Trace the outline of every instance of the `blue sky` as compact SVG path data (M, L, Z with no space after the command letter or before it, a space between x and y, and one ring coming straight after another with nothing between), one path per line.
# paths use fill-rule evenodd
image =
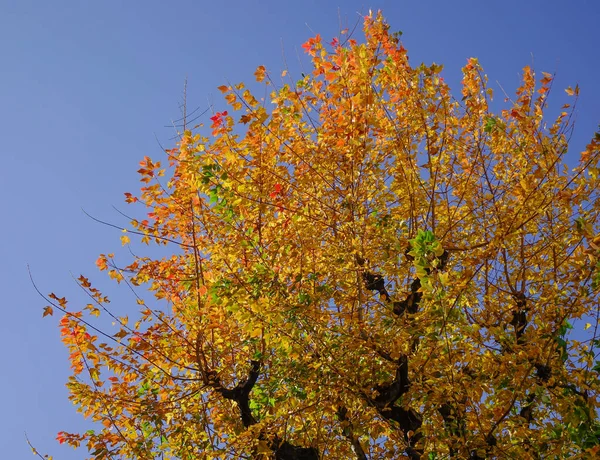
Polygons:
M497 81L510 93L518 85L520 69L526 65L557 74L553 99L556 109L564 101L562 88L579 83L581 90L572 154L581 150L600 124L600 55L600 3L595 0L530 0L491 2L477 0L297 1L272 0L200 1L55 1L0 0L0 131L2 135L0 180L3 222L0 228L2 315L0 342L0 393L3 397L0 438L4 459L32 458L24 439L25 430L40 451L65 460L84 458L84 454L59 445L54 440L57 430L78 431L86 425L69 402L64 384L69 373L67 354L59 340L56 318L41 318L44 301L37 296L28 278L28 263L41 291L66 295L74 306L85 301L71 277L85 273L112 298L120 312L135 309L127 292L108 282L93 264L99 253L120 249L119 232L93 222L82 213L81 208L108 222L126 223L111 206L126 210L122 193L138 189L137 164L144 155L162 159L157 137L167 147L174 129L163 127L178 118L184 79L188 77L188 107L215 105L216 111L224 107L216 87L229 82L252 81L255 68L261 64L278 74L284 67L283 54L292 70L299 68L300 45L316 32L329 39L339 31L339 18L353 26L362 11L382 9L393 30L401 30L412 64L437 62L445 65L444 75L458 95L459 70L470 56L477 56L498 95Z

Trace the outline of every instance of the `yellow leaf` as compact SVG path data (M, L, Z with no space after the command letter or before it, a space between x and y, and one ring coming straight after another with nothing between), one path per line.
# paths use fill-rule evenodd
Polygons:
M447 286L448 284L448 279L449 275L446 271L446 273L440 273L438 274L440 282L442 285L443 286Z
M272 454L272 452L268 445L266 441L262 440L258 442L257 449L258 453L265 454Z
M126 235L122 235L120 239L123 246L131 242L128 236Z

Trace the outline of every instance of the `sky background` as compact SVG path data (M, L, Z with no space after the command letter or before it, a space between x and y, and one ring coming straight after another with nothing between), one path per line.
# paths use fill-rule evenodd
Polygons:
M68 296L73 309L88 303L71 277L84 273L112 299L116 311L133 313L137 307L126 289L109 282L94 266L98 253L120 251L119 232L94 222L83 214L82 209L99 218L120 225L128 222L111 207L127 211L122 193L138 191L138 163L146 154L156 160L165 159L157 140L171 148L174 129L166 127L180 117L183 83L188 77L187 108L226 107L216 86L253 80L253 71L262 63L277 76L284 67L284 55L293 75L309 67L300 45L317 32L329 41L342 28L354 25L370 9L382 9L393 31L400 30L412 64L437 62L445 65L444 76L459 95L460 69L470 56L478 57L497 95L501 93L497 81L510 94L518 86L520 71L525 64L557 75L550 103L557 109L565 102L563 87L579 84L581 91L571 155L579 154L600 123L600 27L600 3L596 0L509 0L494 2L455 0L319 1L315 0L161 1L54 1L0 0L0 193L4 223L0 227L0 277L2 318L0 332L1 458L33 459L24 437L25 430L40 452L54 455L55 460L83 459L87 453L56 444L56 431L85 431L87 425L67 399L66 381L69 374L67 352L59 340L58 317L42 318L43 300L35 292L26 269L28 264L41 292Z

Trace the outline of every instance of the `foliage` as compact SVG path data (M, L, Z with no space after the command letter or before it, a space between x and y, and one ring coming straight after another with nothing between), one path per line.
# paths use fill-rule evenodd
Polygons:
M167 151L169 167L145 157L139 171L143 185L140 195L126 194L126 202L145 207L147 219L133 220L122 244L139 235L143 243L173 248L168 257L137 256L122 268L109 253L96 262L110 277L133 288L146 286L155 299L136 298L141 310L133 322L107 308L109 300L82 275L78 280L92 300L82 311L69 309L66 299L55 296L43 315L62 310L61 336L70 352L73 374L68 383L72 402L99 427L82 434L59 432L59 441L88 448L90 458L165 459L257 458L298 459L461 458L581 458L599 453L598 392L598 287L600 283L599 184L600 135L593 138L574 167L565 165L572 126L569 104L548 127L543 116L553 77L545 72L539 81L527 66L515 98L496 114L490 108L492 92L476 59L469 59L463 70L461 101L453 98L437 64L411 66L405 49L379 14L364 17L365 42L360 44L344 33L327 45L318 34L303 46L312 59L313 73L278 87L262 65L255 78L271 89L269 110L242 84L220 87L230 109L213 115L210 135L186 129L176 148ZM110 334L92 325L96 316L111 315L119 330ZM579 89L566 90L574 98Z

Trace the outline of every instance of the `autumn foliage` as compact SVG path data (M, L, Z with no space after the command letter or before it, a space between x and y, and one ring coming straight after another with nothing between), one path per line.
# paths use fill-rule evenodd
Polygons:
M313 63L312 73L283 84L261 65L255 78L272 91L264 102L242 84L220 87L228 108L211 116L209 129L186 130L161 162L145 158L140 164L141 193L126 193L126 201L145 214L122 235L122 244L154 244L171 249L166 257L137 256L123 264L109 254L99 257L97 267L134 291L139 308L117 308L83 276L78 281L92 299L84 309L72 309L56 295L44 314L62 310L61 337L69 350L73 373L68 384L73 404L98 427L82 434L59 432L59 441L86 448L93 459L280 459L541 459L590 458L600 453L598 331L600 276L600 134L578 155L568 149L572 110L567 103L554 121L543 115L554 76L525 67L515 99L506 99L497 113L490 110L492 92L476 59L466 62L460 93L452 93L441 75L441 65L411 65L404 47L379 14L364 17L364 43L355 42L345 31L327 44L318 34L303 46ZM96 316L109 316L117 329L95 328ZM578 88L566 90L574 102Z

